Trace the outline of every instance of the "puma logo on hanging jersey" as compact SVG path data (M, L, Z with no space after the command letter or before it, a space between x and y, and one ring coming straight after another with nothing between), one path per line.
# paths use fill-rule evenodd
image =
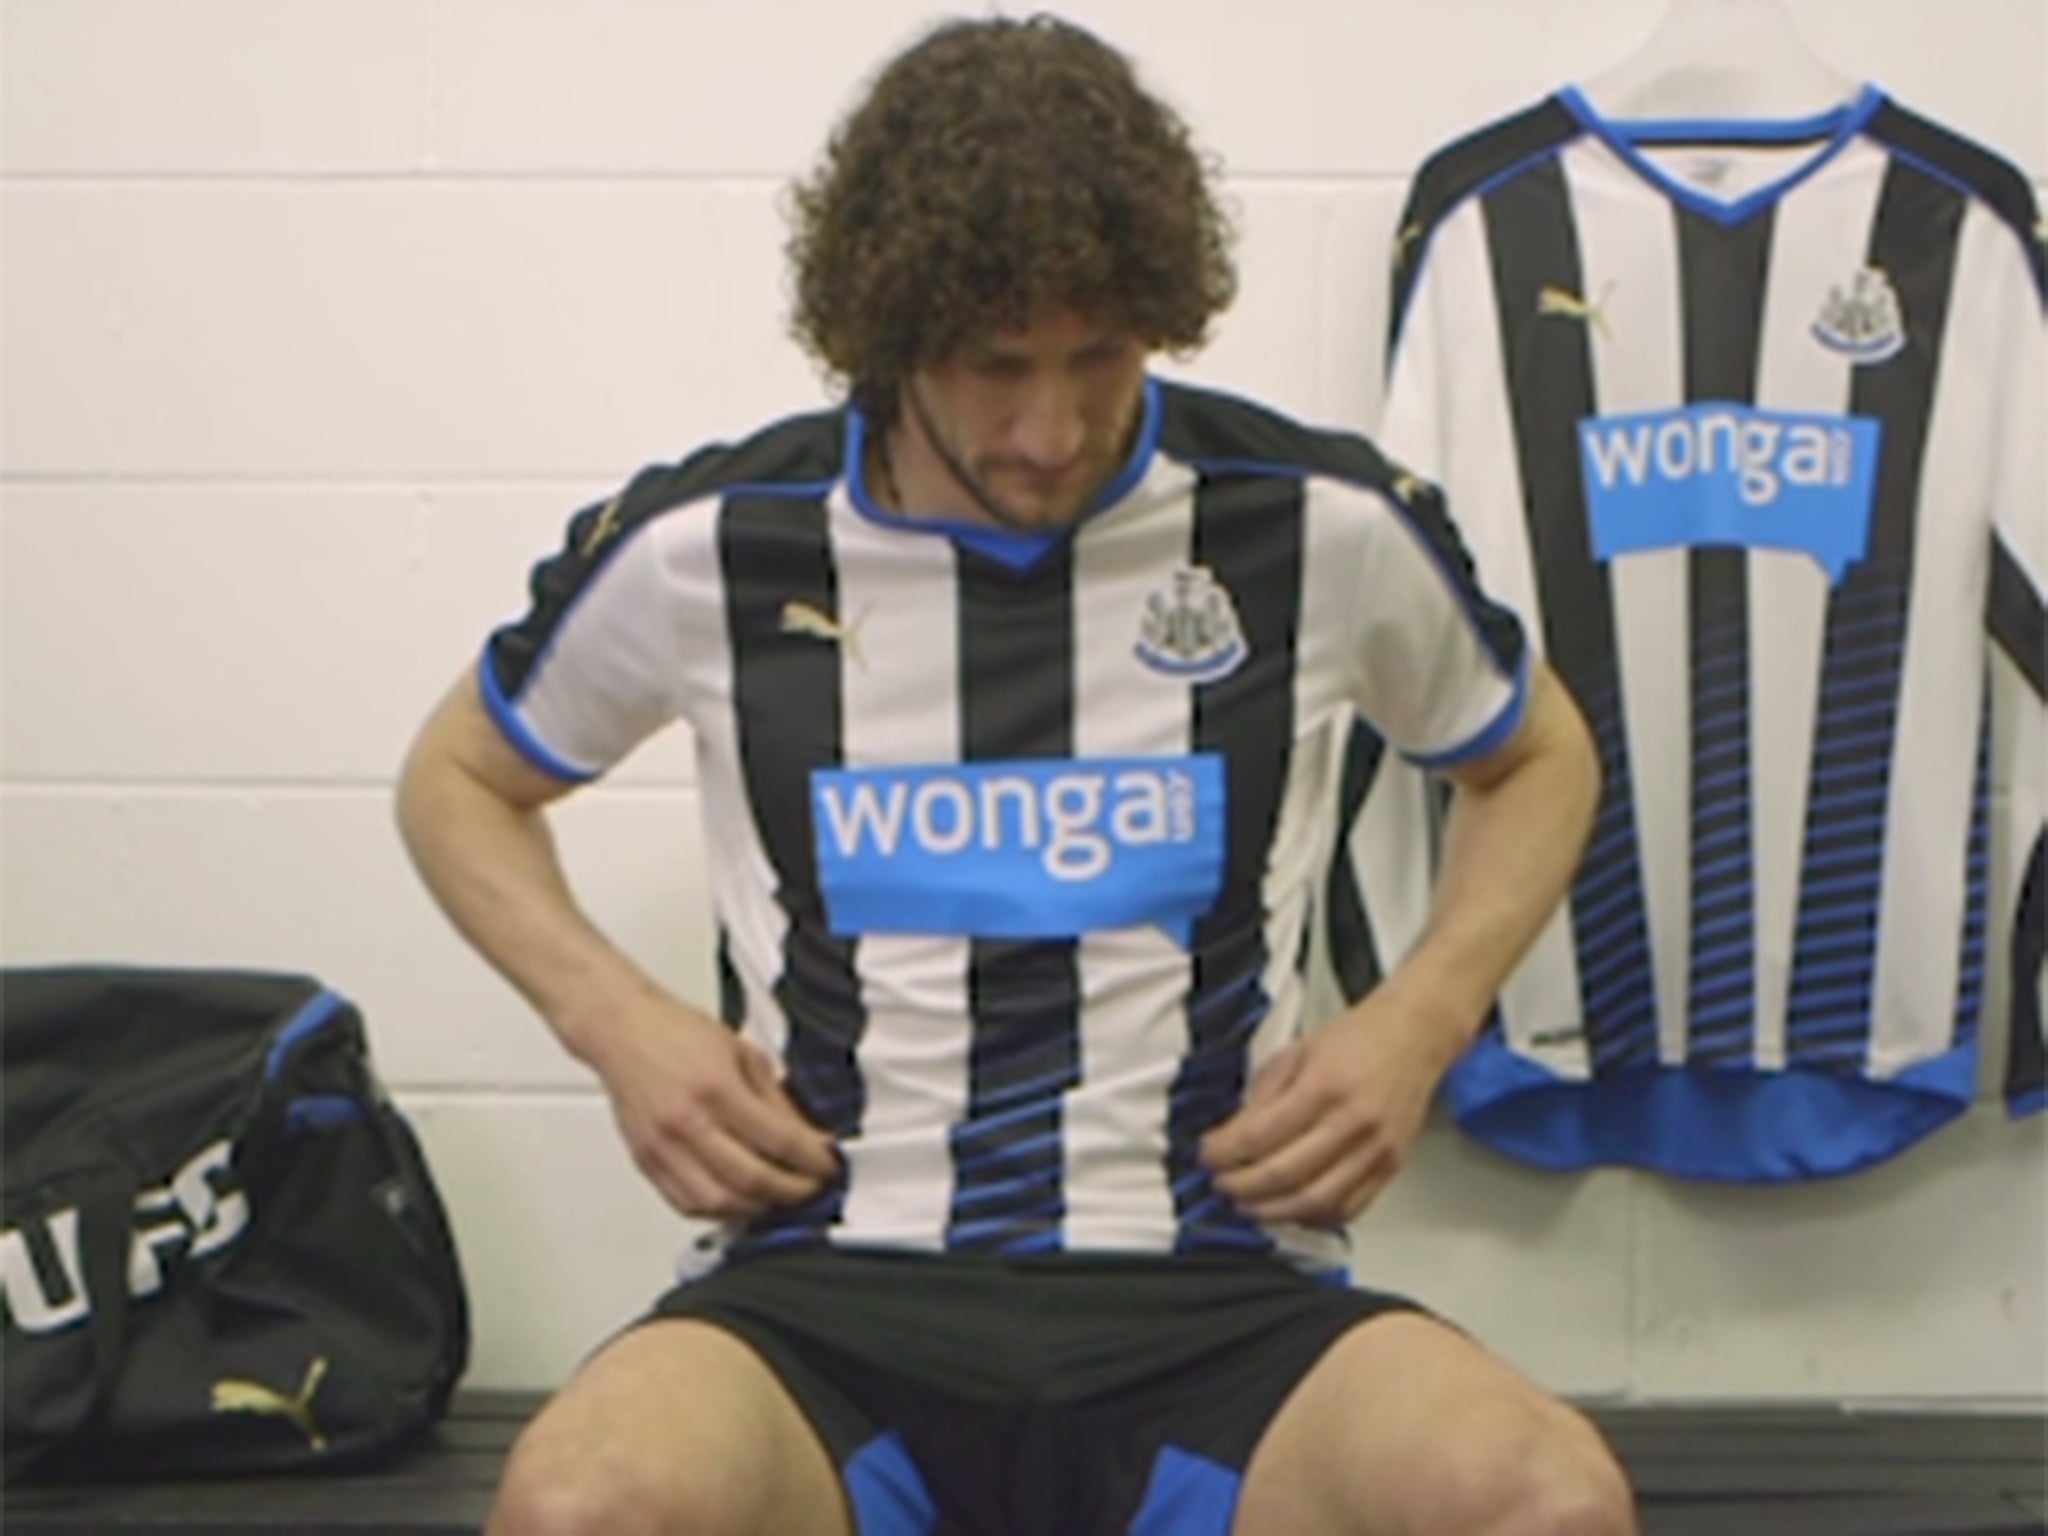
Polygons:
M241 1379L225 1379L215 1382L212 1393L212 1409L216 1414L241 1413L285 1419L299 1429L315 1452L325 1451L329 1443L312 1416L311 1402L329 1367L327 1357L314 1357L298 1395L290 1398L263 1383Z
M1538 311L1540 316L1568 318L1582 322L1598 333L1604 340L1613 341L1612 333L1605 316L1605 308L1614 288L1610 282L1602 291L1598 300L1589 302L1582 297L1556 286L1545 286L1538 295Z

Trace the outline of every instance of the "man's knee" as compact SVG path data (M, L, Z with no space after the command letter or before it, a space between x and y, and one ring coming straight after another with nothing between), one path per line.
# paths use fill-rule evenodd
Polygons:
M1633 1496L1624 1473L1593 1428L1571 1410L1558 1408L1540 1423L1515 1432L1447 1447L1427 1478L1421 1505L1432 1514L1427 1529L1466 1532L1479 1536L1639 1536Z
M713 1489L698 1489L671 1467L657 1477L609 1447L561 1441L539 1422L516 1442L497 1492L486 1536L654 1536L658 1533L687 1532L692 1536L753 1536L744 1524L735 1524L735 1510L719 1506Z
M526 1429L513 1448L499 1488L487 1536L637 1536L640 1532L717 1536L849 1536L836 1477L815 1435L769 1369L747 1346L729 1334L701 1323L664 1322L630 1332L601 1353Z

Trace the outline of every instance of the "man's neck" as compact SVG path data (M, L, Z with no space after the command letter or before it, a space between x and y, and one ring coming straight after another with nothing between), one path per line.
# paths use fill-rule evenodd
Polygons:
M987 510L938 449L919 418L917 407L907 398L900 403L890 427L871 438L869 486L887 510L895 515L1000 528L1006 525Z

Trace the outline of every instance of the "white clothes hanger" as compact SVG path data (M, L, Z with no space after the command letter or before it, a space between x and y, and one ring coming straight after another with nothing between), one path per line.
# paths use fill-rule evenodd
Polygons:
M1844 105L1859 95L1860 85L1826 63L1801 37L1784 0L1672 0L1661 22L1638 51L1581 85L1581 94L1601 116L1612 121L1795 119L1818 116Z

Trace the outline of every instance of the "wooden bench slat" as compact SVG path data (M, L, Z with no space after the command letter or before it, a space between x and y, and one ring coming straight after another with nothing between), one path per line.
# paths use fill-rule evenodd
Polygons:
M1591 1405L1589 1411L1615 1447L1639 1492L1646 1536L2042 1536L2048 1531L2048 1416L1892 1414L1775 1406L1665 1409L1638 1405ZM76 1536L85 1531L131 1532L141 1536L248 1536L257 1531L326 1536L471 1536L483 1526L508 1448L542 1401L531 1393L465 1392L430 1436L386 1467L353 1473L103 1486L27 1487L7 1490L0 1516L8 1536Z
M2041 1536L2042 1527L2002 1500L1945 1498L1937 1500L1826 1500L1802 1502L1779 1500L1738 1500L1671 1508L1646 1507L1643 1513L1643 1536Z

